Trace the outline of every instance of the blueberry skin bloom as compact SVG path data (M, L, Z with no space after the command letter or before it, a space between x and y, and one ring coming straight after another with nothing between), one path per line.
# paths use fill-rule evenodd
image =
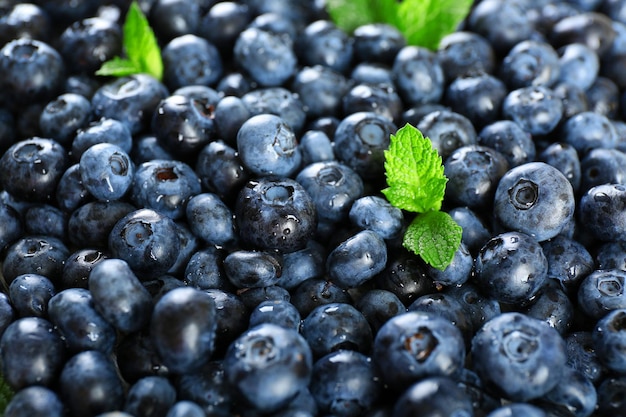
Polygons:
M181 287L170 290L155 304L150 323L150 335L156 351L164 364L172 372L178 374L190 373L209 361L214 349L217 325L217 311L214 299L206 292L190 287Z
M529 86L510 91L503 101L502 108L502 112L505 117L514 121L521 125L523 129L533 135L545 135L553 131L561 120L563 113L563 105L562 101L551 89L541 86Z
M578 288L577 296L579 308L588 316L598 320L605 316L608 312L618 309L626 309L626 272L618 269L607 269L605 270L596 270L592 272L583 279Z
M175 38L166 44L162 51L164 70L164 79L166 84L170 90L190 85L214 85L221 77L223 73L223 64L218 48L204 38L189 33Z
M599 360L609 369L620 374L626 373L626 357L623 355L626 350L626 308L621 308L610 312L598 321L592 333L592 339Z
M383 381L395 389L404 389L407 385L429 376L455 376L463 367L465 356L465 343L459 329L446 319L428 313L418 312L407 312L393 317L381 327L375 337L372 358Z
M150 294L135 275L125 261L118 259L105 259L95 265L89 274L88 286L96 309L110 323L121 332L128 333L139 330L148 323L152 309L152 298Z
M475 272L474 281L478 287L490 297L494 298L503 303L513 304L526 303L532 300L545 283L547 279L548 262L539 243L532 236L519 232L507 232L498 235L489 240L480 250L475 262Z
M362 230L341 243L328 255L326 263L326 268L330 281L342 288L355 288L369 280L382 271L385 267L387 263L387 246L383 238L375 232L368 230Z
M51 139L35 137L16 142L6 150L0 159L1 170L0 171L0 183L5 191L9 192L14 197L32 202L49 202L55 195L57 185L66 169L69 161L66 150L57 142Z
M0 340L0 357L3 377L13 390L18 390L24 387L34 385L51 386L56 380L65 360L66 351L63 339L55 326L46 319L35 317L26 317L15 320L7 327Z
M244 166L254 174L261 176L273 175L287 177L295 173L300 166L302 157L294 131L285 122L281 117L271 114L261 114L252 117L242 124L237 135L237 148Z
M622 241L626 240L626 212L624 209L626 202L626 187L621 184L603 184L591 188L581 196L579 207L579 216L581 227L594 238L604 242L618 241Z
M263 250L276 250L286 253L295 251L304 248L316 229L317 225L317 210L311 197L301 184L291 179L260 178L262 179L249 181L242 189L237 198L235 212L241 240L255 248Z
M234 395L255 410L264 413L272 413L284 408L288 404L303 390L307 388L311 379L313 364L311 351L309 346L305 340L298 332L268 323L264 323L246 331L230 344L223 359L225 375Z
M66 415L64 405L56 392L41 386L36 385L22 389L15 394L8 404L4 412L4 416L9 417L62 417Z
M338 350L327 355L316 361L314 365L310 389L311 393L322 411L340 417L356 417L364 415L375 404L381 393L381 385L376 371L370 358L362 353L348 350Z
M176 262L180 245L179 235L176 230L177 227L173 220L150 209L139 209L124 216L113 226L108 239L108 246L112 256L126 261L134 272L143 280L149 277L155 278L167 272Z
M444 92L444 73L435 53L426 48L414 46L405 46L398 52L392 65L392 73L395 85L400 95L407 104L413 105L439 102Z
M81 174L82 183L92 196L97 199L102 201L117 200L121 199L129 189L132 183L135 170L132 162L128 154L120 147L116 145L108 143L100 143L92 146L85 151L80 158L79 167Z
M495 317L484 324L482 328L475 334L471 344L471 351L475 370L486 386L510 400L523 402L543 396L555 387L560 382L566 366L567 358L565 342L557 331L541 321L516 312L507 312Z
M434 376L423 379L415 383L402 393L393 407L392 415L395 417L411 417L415 416L426 417L438 417L442 416L459 417L469 417L473 416L473 408L472 401L468 393L457 382L450 378L439 376Z
M507 229L520 231L532 236L540 242L555 237L569 224L573 217L575 208L575 200L572 186L565 176L557 169L543 162L532 162L515 167L502 176L496 188L494 199L494 213L497 220Z

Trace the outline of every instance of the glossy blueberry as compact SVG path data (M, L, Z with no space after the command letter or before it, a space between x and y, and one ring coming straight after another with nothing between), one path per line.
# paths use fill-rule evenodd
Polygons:
M316 229L317 223L317 211L313 200L302 185L294 180L288 179L262 178L258 180L251 180L244 186L237 197L235 210L237 223L241 240L254 248L265 250L277 250L283 252L290 252L304 248L307 242L312 236Z
M16 319L18 315L14 308L8 295L3 293L0 296L0 337L4 332L9 325Z
M162 52L164 71L163 75L166 86L171 90L190 85L206 85L210 86L215 85L223 75L223 64L221 56L216 46L205 38L190 33L176 37L166 44Z
M61 335L52 323L45 319L37 317L26 317L16 319L5 330L0 341L0 356L3 378L14 391L29 386L37 385L51 387L56 381L66 359L66 349Z
M252 12L247 4L242 4L232 1L218 2L213 5L202 18L199 28L199 33L210 42L225 51L231 51L234 44L239 34L246 29L253 16Z
M64 289L74 287L87 289L88 285L89 273L97 263L107 258L106 254L98 249L88 248L84 249L80 249L72 253L66 260L64 264L60 281L60 287Z
M582 373L570 367L565 367L565 370L562 382L558 384L549 392L542 399L550 404L554 404L565 408L571 412L574 416L581 417L587 417L592 415L596 409L597 401L597 392L592 382Z
M16 198L36 202L48 202L54 197L57 185L60 179L68 165L68 156L64 148L57 142L52 139L46 138L34 137L15 142L0 158L0 163L3 168L0 172L0 183L4 189Z
M366 282L371 279L385 268L387 261L387 246L383 238L375 232L370 230L364 230L357 233L340 243L328 256L326 262L326 269L330 280L337 285L343 288L354 288Z
M181 374L189 372L208 362L213 352L215 343L217 322L217 312L215 303L210 295L200 290L188 287L181 287L169 291L155 304L150 321L150 333L155 349L165 366L173 373Z
M169 409L164 417L203 417L206 415L204 411L200 405L191 401L184 400L180 400L175 402Z
M547 277L548 263L540 245L534 237L521 232L507 232L495 236L487 242L479 252L475 262L475 275L472 280L485 294L503 303L513 304L528 303L545 284Z
M4 44L10 41L21 37L35 39L48 40L51 33L51 23L48 14L39 6L33 3L12 3L3 6L3 15L0 19L0 44Z
M17 211L10 205L2 203L0 206L0 251L4 250L9 245L13 243L24 234L24 225L21 217Z
M408 387L399 397L393 407L392 415L398 417L409 417L418 414L425 417L434 417L446 415L463 417L468 416L472 416L473 412L472 402L469 396L453 379L443 376L431 376L418 381Z
M572 145L562 142L556 142L551 144L540 152L538 156L538 160L546 163L558 169L568 180L572 186L573 191L577 193L579 189L581 181L581 162L576 150Z
M241 98L233 95L226 95L217 102L213 115L215 126L220 139L230 146L236 145L236 141L237 133L242 124L251 116L250 112Z
M309 130L304 133L300 139L300 146L302 153L302 158L304 166L317 162L331 161L335 159L335 155L332 142L328 135L323 130Z
M355 306L363 315L367 320L372 330L374 335L384 323L391 318L407 311L405 306L395 294L391 291L374 288L368 291L359 298Z
M597 185L610 184L619 184L626 183L626 153L616 149L597 148L589 150L582 158L580 162L581 168L581 178L580 193L584 192Z
M59 292L50 299L48 305L48 314L51 322L56 326L63 337L68 348L72 353L89 350L97 350L107 354L111 353L116 340L116 330L95 308L93 297L87 289L81 288L69 288Z
M449 322L459 329L467 345L468 345L474 332L473 323L467 315L467 310L463 304L453 295L443 292L439 292L420 296L407 307L408 312L418 312L441 318Z
M128 383L132 383L146 376L170 376L169 370L164 364L156 351L152 340L147 329L141 331L122 336L117 351L117 363L120 374Z
M144 327L148 322L152 308L152 298L149 293L132 271L125 261L118 259L105 259L95 265L89 274L88 287L92 297L95 309L110 323L118 330L125 333L137 331Z
M169 270L177 260L178 251L180 247L179 235L176 231L176 225L173 220L151 209L139 209L129 213L120 219L112 228L108 240L108 246L112 256L126 261L134 272L142 279L149 277L155 277Z
M557 235L563 230L573 217L575 208L575 201L572 186L565 176L557 169L545 163L539 162L531 162L513 168L503 175L496 188L494 199L494 214L499 223L510 230L520 231L530 235L540 241L549 239Z
M589 110L589 105L587 96L585 91L576 85L566 82L562 82L556 84L553 88L554 93L560 98L563 104L563 116L562 121L566 120L575 115Z
M204 190L215 194L226 202L230 202L234 200L240 189L249 180L249 175L235 149L222 141L218 140L211 143L201 150L198 156L195 167L195 171L200 180Z
M487 387L513 401L525 401L543 396L558 384L565 371L567 357L565 343L557 331L538 320L515 312L506 312L488 321L475 335L472 341L471 353L474 360L474 368ZM506 380L501 376L507 375Z
M154 78L145 74L137 74L120 78L104 84L93 95L91 102L95 118L105 117L115 119L125 124L129 130L131 134L135 135L148 127L152 118L153 113L162 99L168 96L166 87Z
M283 262L282 273L278 283L282 287L288 290L293 290L301 283L311 278L319 278L323 276L325 272L325 258L326 252L324 246L313 240L309 240L304 248L296 251L283 254Z
M225 97L230 96L240 97L251 91L256 84L247 76L239 72L228 72L220 79L215 88L219 92Z
M249 118L241 127L237 136L237 148L244 166L251 172L259 176L275 175L280 176L289 176L295 173L301 164L301 153L294 132L281 117L270 114L262 114Z
M527 403L518 402L520 403L512 403L505 405L499 407L488 414L487 417L546 417L549 415L547 413L537 406Z
M122 50L122 29L117 22L101 17L91 17L75 21L62 32L59 39L60 46L59 51L66 63L68 71L72 73L86 73L91 74L97 71L107 61L121 54Z
M155 417L164 416L176 401L176 392L175 388L167 378L162 376L148 376L138 380L131 385L126 396L125 402L123 407L124 411L132 415L147 417Z
M456 286L461 285L469 279L473 268L474 262L473 258L469 250L465 244L461 242L454 255L450 263L446 268L442 270L427 265L427 271L437 286Z
M131 201L138 207L146 207L157 211L173 219L179 219L184 216L186 205L190 198L202 192L200 180L192 168L183 162L174 160L153 160L142 164L137 167L133 177L130 194Z
M291 298L291 292L277 284L264 287L249 288L239 292L237 295L247 310L252 310L262 303L269 302L290 302Z
M430 376L452 376L457 374L463 366L465 354L465 346L462 335L458 328L445 319L428 313L414 311L397 315L386 322L379 330L375 337L372 358L383 381L395 389L402 389L411 383Z
M61 397L68 408L71 416L97 415L104 412L118 410L123 406L124 398L124 389L123 382L117 373L114 362L102 352L91 350L76 354L65 363L59 379L59 388Z
M72 212L68 221L68 236L70 243L78 247L108 248L108 237L115 224L126 215L134 211L135 207L129 203L122 201L92 201L82 205Z
M533 318L543 321L556 330L562 335L566 335L573 326L574 322L575 305L564 290L553 280L549 280L547 285L538 295L530 307L526 310L525 314Z
M565 338L567 351L567 362L568 366L579 371L594 383L599 383L604 377L606 370L604 366L597 355L593 340L592 332L588 331L577 331L571 333Z
M249 24L249 26L263 30L286 35L292 38L295 38L297 31L297 22L291 19L283 13L272 11L267 11L256 15Z
M615 32L611 24L611 19L607 16L597 12L590 12L577 13L576 15L565 17L555 24L550 31L549 36L551 43L557 47L572 43L581 43L586 45L591 48L600 56L610 47L612 42L615 37Z
M190 229L192 233L203 241L213 245L224 246L233 246L238 240L235 221L232 210L216 195L211 193L200 193L192 197L187 204L185 208L186 218Z
M71 144L71 156L74 161L79 161L83 153L90 147L99 143L110 143L118 146L128 153L130 152L133 145L133 139L127 126L121 122L117 120L109 118L101 118L90 123L77 131Z
M183 275L183 279L186 285L200 289L217 288L228 289L228 281L223 270L222 263L225 256L224 251L214 246L208 246L195 252L194 252L186 265Z
M561 100L550 88L543 86L530 86L523 87L510 91L502 103L502 113L505 118L510 119L516 122L526 131L533 135L546 135L552 132L557 126L561 120L563 113L563 104Z
M370 62L362 62L355 65L350 73L350 77L354 82L366 84L379 85L387 87L392 87L394 84L391 67L385 64Z
M375 196L365 196L358 199L353 203L349 213L350 221L356 226L362 229L374 231L384 239L392 239L398 236L403 227L403 222L404 218L401 210L393 206L381 197Z
M496 188L501 178L509 169L509 165L504 155L492 148L478 145L468 145L455 149L445 161L444 172L448 180L446 187L446 196L453 202L461 206L466 206L472 209L477 209L489 207L493 204L493 200Z
M180 245L176 260L172 266L168 269L167 274L173 275L177 277L181 277L192 255L198 250L201 245L200 239L195 236L190 229L187 223L181 221L176 223L176 231Z
M319 358L332 352L345 349L367 354L371 352L373 341L372 330L365 316L351 304L345 303L329 303L315 308L303 319L300 331L308 343L315 358Z
M76 131L86 126L91 118L91 102L86 98L78 94L67 93L59 96L47 104L44 108L40 116L39 121L40 128L43 135L53 139L64 145L69 144L74 137Z
M624 410L624 405L626 405L623 396L624 389L626 389L626 377L622 376L608 377L597 387L598 401L598 411L604 415L608 416L611 415L622 417L625 415Z
M458 286L451 286L445 289L445 293L449 296L447 299L453 298L460 303L460 306L469 320L471 328L475 330L479 329L485 322L499 315L502 311L501 306L497 300L486 296L470 281Z
M376 178L382 175L384 171L384 152L389 146L390 136L398 129L390 119L370 111L363 111L351 114L340 121L334 136L334 148L337 159L352 168L364 179Z
M36 204L29 207L24 214L24 223L26 233L32 235L42 235L54 237L63 240L66 238L67 230L68 215L56 207L48 204Z
M43 386L36 385L22 389L15 394L6 407L3 415L7 417L61 417L65 415L64 405L56 392Z
M433 111L423 117L420 121L417 126L424 136L429 138L434 149L435 148L444 161L457 149L463 146L472 145L476 144L477 138L475 128L469 119L463 115L450 110Z
M372 23L362 25L356 28L352 35L354 38L354 55L357 60L363 62L378 62L388 64L392 62L399 50L406 46L406 40L398 29L392 25L380 23Z
M36 39L18 38L5 43L0 50L0 88L6 96L10 97L12 103L22 105L34 102L47 102L59 93L65 76L65 64L59 52L49 44Z
M622 353L626 346L626 309L620 307L610 312L599 320L593 330L592 337L593 342L599 360L610 370L622 375L626 369L626 361Z
M599 246L595 255L596 264L598 269L617 269L626 270L626 254L625 250L626 248L622 242L606 242Z
M268 87L264 88L257 88L243 95L241 99L252 116L267 114L272 114L280 117L286 125L290 128L298 135L302 132L307 117L306 110L298 94L282 87Z
M593 83L598 75L600 70L600 61L598 56L595 51L585 44L577 43L573 43L564 46L558 49L560 70L559 81L574 84L585 90L589 88Z
M589 88L585 91L588 103L589 110L612 119L618 118L620 109L620 99L621 95L620 90L616 83L610 79L605 77L599 76Z
M241 289L246 288L265 287L276 284L281 274L281 259L279 255L268 252L238 250L232 252L225 257L223 264L226 275L231 283L236 287Z
M420 296L433 293L436 287L427 272L426 264L421 259L412 253L405 250L389 250L387 265L384 270L375 277L374 281L378 288L388 290L392 292L406 305L408 305Z
M70 254L68 247L59 239L51 236L33 235L29 235L19 239L5 250L2 268L2 273L6 283L10 284L13 279L20 275L34 272L43 275L55 283L59 281L63 267L65 261Z
M626 308L626 272L618 269L608 269L606 270L595 270L585 277L580 284L577 294L579 307L581 311L589 316L598 320L613 310Z
M313 368L310 390L318 405L321 412L326 412L336 416L349 417L361 416L375 405L381 393L381 384L371 358L361 353L350 350L340 350L328 354L316 361Z
M258 85L266 87L273 86L279 86L285 83L296 71L297 59L294 51L293 40L288 36L250 27L239 34L233 49L234 60Z
M213 360L193 371L180 376L176 381L176 386L178 393L178 399L186 401L191 401L201 406L204 413L218 415L216 416L226 415L230 412L232 397L226 378L224 370L224 364L222 360Z
M321 278L309 278L296 287L292 292L291 302L295 305L302 317L305 317L318 306L333 303L351 303L351 298L347 291L328 281Z
M626 80L623 73L619 69L624 62L626 47L626 20L622 18L623 19L613 19L612 26L616 34L616 35L611 45L601 58L600 73L602 76L607 77L614 81L620 88L624 87ZM605 2L607 6L613 4L619 7L623 7L619 2L612 0Z
M392 65L392 73L398 92L406 104L413 105L439 102L443 95L444 91L444 73L435 53L425 48L408 45L402 48L396 56Z
M298 331L300 330L301 318L300 313L294 305L288 301L284 300L274 300L272 301L265 301L259 304L251 311L249 321L249 328L252 328L262 323L271 323L290 329Z
M356 83L343 97L343 113L347 115L360 112L372 112L383 116L391 121L396 122L400 120L401 114L403 109L402 102L399 96L393 88L391 84L384 84Z
M548 262L548 276L557 279L566 287L573 288L579 285L581 281L595 269L595 264L592 256L582 243L561 235L555 237L542 243L542 250Z
M550 44L546 42L533 40L525 40L516 44L507 54L503 59L501 66L499 70L501 79L505 82L510 89L514 89L531 86L545 86L549 87L556 82L559 78L561 68L558 54Z
M562 130L564 142L572 146L578 151L581 156L585 154L589 151L596 148L613 148L618 140L615 128L606 116L590 111L586 111L573 116L564 123Z
M198 31L204 6L212 3L212 2L176 0L155 0L151 5L148 16L151 25L159 39L167 40L190 33L195 33Z
M226 378L235 398L255 410L266 413L280 410L309 385L313 367L311 350L304 338L295 331L268 323L264 323L245 331L235 340L231 343L224 357L224 370Z
M452 110L465 116L478 128L497 121L500 117L502 103L507 94L507 89L505 85L501 80L490 74L479 74L477 75L457 78L449 84L446 90L445 101L451 108Z
M491 74L496 66L495 53L490 43L482 36L474 32L460 30L449 34L443 37L440 42L437 51L438 58L447 80L454 80L461 77L478 75L482 73Z
M320 65L330 68L338 72L343 73L347 72L351 64L354 57L354 38L339 28L330 20L315 20L306 26L298 36L296 44L296 49L299 60L305 65L309 66Z
M623 209L624 202L626 199L626 188L620 184L603 184L591 188L581 196L579 206L579 217L581 225L581 229L590 234L592 237L601 241L622 241L624 237L624 230L626 230L626 214Z
M523 129L521 125L511 120L500 120L492 123L481 129L477 138L477 143L480 145L490 147L502 153L508 161L510 168L535 160L536 152L536 146L532 139L532 135Z
M19 316L23 317L30 316L47 318L48 300L57 293L56 289L53 283L45 276L33 273L19 275L13 280L9 286L9 294L11 303Z
M462 241L473 255L477 253L484 244L491 238L491 234L484 222L478 215L476 212L467 207L457 207L450 210L448 213L462 228Z
M81 156L79 164L82 182L84 186L94 198L101 201L118 200L124 196L131 186L135 170L135 167L129 155L120 147L116 145L108 143L103 143L90 146Z

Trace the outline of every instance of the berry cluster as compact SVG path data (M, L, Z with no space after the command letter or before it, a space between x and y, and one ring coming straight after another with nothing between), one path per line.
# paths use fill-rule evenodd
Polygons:
M617 0L477 0L457 32L445 36L436 51L408 44L397 28L381 23L364 24L348 35L330 20L323 0L139 0L156 35L164 64L162 81L150 75L95 76L104 63L124 54L123 24L130 0L34 0L31 4L0 0L0 375L13 392L5 417L381 417L626 416L626 2ZM385 200L385 154L392 134L408 123L419 129L442 157L448 182L442 208L463 228L462 243L446 270L435 269L402 247L402 235L413 216Z

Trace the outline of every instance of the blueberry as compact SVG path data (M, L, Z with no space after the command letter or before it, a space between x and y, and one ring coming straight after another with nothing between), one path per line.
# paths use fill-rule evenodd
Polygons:
M32 273L33 271L50 279L53 283L57 283L61 275L64 265L65 260L69 257L70 253L68 247L59 239L51 236L33 235L29 235L19 239L5 250L2 268L2 274L5 281L9 284L18 276L23 274Z
M475 128L469 119L463 115L450 110L441 110L432 112L423 117L416 127L423 133L424 136L429 138L434 149L435 148L444 161L457 149L463 146L476 144L477 138Z
M311 379L313 365L310 347L303 338L296 331L288 329L269 323L264 323L244 332L235 340L231 343L224 357L224 368L226 379L236 399L247 405L252 409L263 413L274 412L279 410L290 402L301 391L307 387Z
M505 85L501 80L490 74L480 74L472 76L460 77L453 80L447 87L445 95L445 102L450 106L453 111L464 115L478 128L497 121L500 117L502 104L507 94L507 89Z
M505 405L499 407L487 415L487 417L548 417L547 413L537 406L527 403L523 403L512 403Z
M589 316L598 320L605 316L609 312L618 309L622 309L626 308L626 272L618 269L608 269L606 270L595 270L585 277L578 288L577 297L580 310Z
M618 117L620 104L620 90L616 83L612 80L602 76L598 76L594 82L586 91L587 99L589 103L589 109L597 113L613 119Z
M132 383L143 377L156 375L157 376L169 376L170 372L161 359L155 349L154 344L146 329L142 329L141 331L125 335L120 339L117 355L117 363L120 374L128 383Z
M626 361L622 354L626 345L626 309L622 308L618 308L609 312L597 322L592 334L593 343L600 361L610 370L622 375L626 369Z
M576 288L585 277L594 271L595 265L593 257L585 247L580 242L558 234L556 237L542 243L542 250L548 262L548 276L557 279L567 288Z
M109 411L118 410L123 406L124 398L124 389L123 382L117 373L114 362L102 352L91 350L76 354L65 363L59 379L59 386L61 397L68 408L71 416L97 415Z
M0 251L3 251L6 247L14 242L24 234L24 225L20 215L14 208L7 204L2 203L0 206Z
M581 181L581 164L580 159L576 150L572 145L562 142L556 142L551 144L540 152L538 156L538 160L546 163L558 169L568 180L572 186L574 193L578 193Z
M595 51L585 44L577 43L573 43L564 46L558 49L560 70L559 81L573 84L578 86L584 90L588 89L592 85L599 73L600 69L600 61L598 56Z
M354 38L354 55L357 60L363 62L370 62L391 63L400 49L406 46L406 40L401 33L395 26L382 23L371 23L362 25L356 28L352 35Z
M401 390L409 384L431 376L455 376L462 368L465 355L465 345L460 330L447 320L428 313L413 311L394 316L381 327L375 337L372 358L384 383L397 390Z
M491 234L485 225L484 221L480 218L476 212L466 207L457 207L450 210L448 213L462 228L462 241L470 252L470 253L474 254L491 238Z
M249 6L232 1L218 2L213 5L202 18L198 29L200 34L210 42L224 51L231 51L234 44L239 34L246 29L253 16Z
M198 369L180 376L176 381L176 386L178 394L178 398L185 401L191 401L200 406L203 410L202 416L213 414L217 416L228 415L231 409L232 395L225 375L224 362L221 360L212 360Z
M298 31L296 27L298 23L282 13L273 11L266 11L268 12L263 12L255 16L249 24L250 27L252 27L267 31L286 35L294 39Z
M321 130L313 130L313 129L305 132L300 139L300 146L302 154L303 163L305 166L317 162L331 161L335 159L335 155L332 142L331 140L325 132Z
M402 417L409 417L418 414L425 417L434 417L443 415L464 417L473 415L473 410L472 403L468 394L453 380L444 376L431 376L418 381L411 385L401 394L393 407L393 416Z
M552 132L557 126L561 120L563 113L563 104L561 100L552 89L544 86L526 86L510 91L502 103L502 113L505 118L510 119L516 122L526 131L533 135L546 135Z
M470 279L474 263L473 257L465 244L461 242L461 243L455 252L450 264L443 270L437 269L427 264L427 271L437 286L456 286L461 285Z
M65 413L64 405L56 392L43 386L36 385L22 389L16 393L7 405L4 411L4 416L9 417L62 417Z
M298 136L301 133L307 117L306 110L298 94L282 87L268 87L255 89L243 95L241 99L252 116L267 114L272 114L280 117L290 129L291 128Z
M390 250L388 253L388 261L384 270L374 278L377 288L388 290L392 292L406 305L408 305L420 296L433 293L436 287L427 272L426 264L420 258L405 250L399 251Z
M138 207L143 207L155 210L175 220L182 218L185 214L185 210L189 199L201 192L201 185L200 180L193 169L188 165L178 160L153 160L140 164L135 170L130 191L130 200Z
M186 217L190 229L193 234L202 240L210 244L229 247L234 245L238 240L235 221L231 210L217 195L210 193L199 193L192 197L187 204L185 208Z
M606 369L598 357L593 340L592 332L588 331L578 331L570 333L566 338L567 358L568 366L580 372L593 382L597 384L602 381L606 373Z
M367 320L374 334L391 318L407 311L405 306L393 292L386 290L374 288L368 291L359 298L355 305Z
M585 90L574 84L566 82L562 82L556 84L553 88L554 93L560 98L563 104L563 114L562 121L566 120L575 115L589 110L589 105L587 96Z
M549 33L550 42L557 47L573 43L580 43L589 47L593 50L600 56L610 48L612 42L615 37L615 32L611 24L611 19L607 16L597 12L588 11L565 17L557 22L551 29Z
M53 283L45 276L33 273L18 275L9 286L9 294L11 303L19 316L23 317L30 316L47 318L48 302L57 292Z
M588 151L582 158L580 162L581 168L581 183L579 191L583 193L595 186L606 184L619 184L626 183L626 153L616 149L596 148Z
M91 118L91 102L86 98L78 94L65 93L50 101L44 108L39 119L39 123L42 134L46 137L51 138L66 146L74 137L76 131L86 126Z
M509 163L510 168L535 160L536 152L536 146L532 139L532 135L524 130L521 125L511 120L498 120L484 127L478 134L477 141L479 145L490 147L498 151L503 154Z
M543 290L536 298L531 306L526 311L526 315L533 318L541 320L557 330L562 335L566 335L573 326L574 320L575 308L567 293L557 285L555 281L549 279L549 284Z
M128 391L123 409L128 414L145 417L153 417L164 416L174 404L176 400L176 391L173 385L166 377L158 376L148 376L138 380L131 385Z
M379 85L388 89L393 87L394 85L393 77L391 69L388 65L372 62L360 62L353 67L350 77L355 82L364 84Z
M0 172L0 183L4 189L17 198L35 202L48 202L54 197L57 185L69 162L66 150L57 142L48 138L35 137L15 142L12 146L8 148L0 158L0 163L3 168Z
M228 72L220 79L215 88L219 92L225 97L230 96L240 97L251 91L256 84L247 76L239 72Z
M85 249L80 249L72 253L66 260L63 267L61 278L61 283L60 287L64 289L73 287L80 288L88 288L89 273L97 263L107 258L106 254L98 249L87 248Z
M503 175L496 188L494 199L494 213L496 218L504 227L531 235L539 241L543 241L554 237L560 233L574 217L575 201L572 186L565 176L557 169L545 163L539 162L531 162L513 168Z
M351 114L340 121L334 136L334 148L337 159L352 168L364 179L370 179L380 177L384 171L384 152L389 146L390 137L397 129L393 122L385 117L370 111L363 111Z
M240 33L233 48L234 61L258 84L265 87L283 85L296 71L297 60L292 39L287 35L278 34L256 28L250 27Z
M108 246L112 256L124 260L130 265L131 269L143 279L148 276L155 277L169 270L176 263L180 243L179 236L176 230L176 225L173 220L151 209L141 209L130 212L120 219L112 228L108 239Z
M390 84L384 84L358 83L351 88L343 97L343 110L344 114L349 114L361 112L372 112L385 117L391 121L395 122L399 121L402 111L402 102L399 96Z
M444 290L447 295L444 299L448 301L453 298L460 303L460 306L469 320L471 329L477 330L486 322L497 316L502 312L502 308L500 304L497 300L486 296L470 281L458 286L450 286ZM458 316L461 312L457 311L452 313ZM449 304L454 305L451 301ZM457 318L457 321L462 321Z
M190 85L207 85L211 86L216 84L223 74L223 65L221 56L216 46L205 38L192 34L185 34L174 38L167 43L163 49L162 54L164 71L163 75L166 86L171 90Z
M507 85L512 90L524 87L535 86L545 86L549 87L559 79L561 69L561 65L558 54L549 43L532 40L525 40L516 44L507 54L503 59L500 69L500 77Z
M321 278L309 278L301 283L293 290L293 294L290 301L296 306L302 317L306 317L309 313L319 306L334 303L351 303L351 298L347 291L328 281Z
M447 80L454 80L461 77L478 75L482 73L489 74L493 73L496 63L495 53L490 43L482 36L475 32L459 30L443 37L440 42L437 51L437 55Z
M185 400L181 400L175 402L169 409L164 417L204 417L205 413L203 409L197 404L191 401Z
M56 381L66 359L66 351L63 339L60 333L51 322L43 318L35 317L16 318L5 330L0 341L0 357L3 377L7 384L15 391L25 387L37 385L51 388Z
M296 251L283 254L283 262L282 273L278 283L282 287L288 290L292 290L300 284L308 279L322 277L325 272L325 248L319 243L310 239L306 246L302 249Z
M549 403L564 407L578 417L585 417L590 416L594 413L597 403L597 394L596 389L591 381L582 373L570 367L565 367L565 370L562 382L558 384L549 392L542 399Z
M224 251L212 245L210 245L193 253L186 265L183 275L183 280L186 285L200 289L217 288L227 288L229 283L223 270L222 263L225 256Z
M354 201L349 212L349 220L356 226L362 229L374 231L386 240L396 238L402 230L404 217L401 210L391 205L388 201L381 197L375 196L364 196Z
M81 156L79 164L82 182L84 186L94 198L101 201L120 200L130 188L132 183L135 170L135 167L129 155L120 147L116 145L108 143L103 143L90 146Z
M607 117L591 111L586 111L573 116L564 123L562 129L563 137L563 141L572 146L578 151L581 156L585 154L592 149L599 148L614 148L618 140L616 130Z
M328 255L326 263L326 269L330 280L337 285L343 288L354 288L366 282L371 279L385 268L387 261L387 246L383 238L375 232L368 230L363 230L345 240L341 243Z
M148 322L152 308L152 297L132 271L125 261L118 259L105 259L95 265L89 274L88 285L95 307L105 319L121 332L128 333L139 330L145 326Z
M287 300L275 300L273 301L265 301L260 303L251 311L249 321L249 328L252 328L262 323L271 323L290 329L298 331L300 330L301 320L301 315L295 306Z
M210 295L200 290L188 287L183 287L170 290L155 304L150 321L150 333L155 349L165 366L173 373L180 374L189 372L208 362L213 352L215 343L217 322L217 312L215 303Z
M231 146L236 145L236 139L237 133L242 124L251 116L250 112L241 98L231 95L227 95L219 100L216 105L213 113L213 117L216 129L219 136L225 143Z
M351 304L343 303L330 303L314 308L302 321L300 332L308 343L315 358L319 358L332 352L340 350L351 350L366 354L371 352L373 341L372 331L369 324L364 315Z
M203 8L213 2L204 2L195 0L191 1L179 0L155 0L151 5L148 16L151 25L159 39L167 40L190 33L196 33L199 29Z
M70 155L74 161L79 161L83 153L90 147L99 143L111 143L116 145L123 149L127 153L131 152L133 145L133 139L127 126L123 123L117 120L109 118L101 118L91 122L87 125L77 131L71 144L71 151Z
M595 257L598 269L615 269L626 270L626 256L625 250L626 248L622 242L606 242L598 247Z
M262 114L249 118L241 127L237 136L237 148L241 159L245 168L259 176L275 175L280 176L289 176L295 173L300 166L301 160L301 154L294 131L289 127L281 117L270 114Z
M237 197L235 210L237 223L241 240L252 247L262 250L277 250L285 253L303 249L316 230L317 222L317 209L312 198L302 185L294 180L287 179L262 178L258 180L251 180L244 186Z
M339 350L326 355L315 362L313 369L310 390L317 403L321 412L327 412L339 417L361 416L375 404L381 394L381 384L371 359L361 353L349 350Z
M78 247L90 247L102 249L107 248L108 244L107 240L110 233L113 228L118 221L131 212L135 211L135 207L129 203L122 201L92 201L82 205L72 212L68 221L68 235L70 243Z
M598 401L598 411L604 415L613 415L623 417L624 415L624 405L626 405L623 396L624 389L626 389L626 377L622 376L608 377L597 387Z
M305 65L311 66L320 65L328 67L338 72L343 73L347 72L352 63L354 56L354 38L347 35L347 33L340 29L331 21L319 19L312 22L305 27L299 35L296 44L296 49L299 60Z
M406 104L411 105L430 103L436 103L442 98L444 91L444 73L435 53L425 48L408 45L402 48L397 54L392 65L392 74L394 78L396 89Z
M508 312L500 315L485 323L475 335L472 341L471 354L474 360L474 369L488 387L512 401L526 401L543 396L555 387L564 375L567 359L565 343L557 331L538 320L516 312ZM507 374L506 380L501 376Z
M0 44L3 45L11 40L16 39L21 37L34 39L49 40L51 33L51 24L50 17L43 8L33 3L11 3L13 4L3 6L3 15L0 19Z
M545 284L547 277L548 263L540 245L532 236L519 232L507 232L495 236L486 243L480 251L475 262L475 274L473 281L485 294L503 303L514 304L527 303L533 299Z
M624 232L626 225L626 220L623 209L623 202L626 198L626 188L620 184L603 184L593 187L585 192L580 199L579 208L579 217L582 229L592 237L601 241L622 241Z

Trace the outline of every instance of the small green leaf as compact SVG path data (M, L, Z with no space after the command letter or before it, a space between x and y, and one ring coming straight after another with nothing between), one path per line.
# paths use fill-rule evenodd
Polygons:
M420 131L411 125L407 124L391 136L390 146L385 152L385 168L388 187L381 191L392 205L405 210L420 213L440 209L444 197L447 180L445 176L441 158L432 145L429 139L424 137Z
M440 211L431 211L416 216L409 226L403 238L403 246L421 257L427 263L437 269L443 270L451 263L456 251L460 246L462 235L462 229L448 213Z
M140 73L146 73L161 81L163 74L163 65L160 48L154 33L145 15L135 0L130 5L125 20L123 28L123 41L126 60L118 57L104 63L102 67L96 72L97 75L124 76Z
M370 6L371 0L355 0L351 1L339 0L327 0L326 3L329 14L336 26L348 33L353 32L357 27L377 20L374 9Z

